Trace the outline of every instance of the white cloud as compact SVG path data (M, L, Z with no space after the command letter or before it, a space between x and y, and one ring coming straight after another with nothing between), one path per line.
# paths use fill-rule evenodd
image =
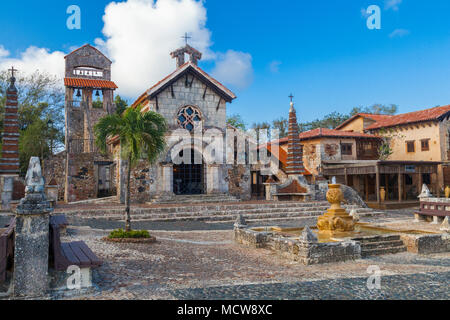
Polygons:
M402 2L402 0L385 0L385 10L389 10L391 9L395 11L397 11L399 10L399 6Z
M279 68L282 63L283 62L279 61L275 60L270 63L269 68L272 73L279 73Z
M5 49L3 45L0 45L0 58L3 58L9 56L10 52L9 51Z
M406 36L410 34L410 31L406 29L396 29L391 33L390 32L389 37L392 38L402 37Z
M210 49L212 45L211 32L206 26L207 12L203 0L130 0L123 2L112 2L106 6L103 18L104 23L103 38L95 39L95 45L113 61L112 72L112 78L119 86L118 93L126 97L135 98L175 69L175 62L168 53L183 45L185 41L180 37L187 32L192 38L189 43L204 54L202 60L211 60L216 62L215 71L218 76L225 75L226 79L218 78L222 83L241 86L252 77L252 71L250 55L242 52L229 51L224 54L214 52ZM2 69L12 64L22 71L34 72L37 68L64 77L64 53L58 51L52 52L46 49L30 47L16 59L10 59L7 50L0 46L0 65Z
M50 52L48 49L31 46L22 53L19 58L9 58L9 52L2 46L0 46L0 70L5 70L13 66L21 72L30 74L38 70L52 74L62 78L64 77L64 53L59 51Z
M235 87L239 89L243 89L247 87L252 83L253 79L252 56L247 53L228 50L225 54L221 53L217 54L216 66L212 73L212 75L220 81L224 83Z

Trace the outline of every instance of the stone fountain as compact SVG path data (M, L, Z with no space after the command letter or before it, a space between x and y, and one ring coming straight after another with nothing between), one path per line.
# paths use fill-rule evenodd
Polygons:
M355 225L353 217L348 214L345 209L341 207L341 203L344 198L343 193L341 189L339 184L335 184L331 183L333 184L329 184L329 189L326 195L328 201L330 202L331 206L326 213L318 218L317 227L320 233L325 233L331 236L339 236L349 232L354 231Z

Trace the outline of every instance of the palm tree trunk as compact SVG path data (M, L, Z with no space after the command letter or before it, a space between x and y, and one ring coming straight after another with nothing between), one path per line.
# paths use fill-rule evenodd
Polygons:
M125 227L125 231L131 231L131 223L130 208L131 186L130 188L131 172L131 156L129 156L128 162L127 181L127 191L125 205L126 203L126 212L125 223L126 221Z

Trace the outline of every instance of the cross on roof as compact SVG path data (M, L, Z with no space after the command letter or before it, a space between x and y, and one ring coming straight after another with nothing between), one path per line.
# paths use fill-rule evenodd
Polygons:
M11 69L7 70L11 72L11 76L14 77L14 72L19 70L15 69L12 65Z
M290 96L287 97L289 97L291 102L293 102L293 98L294 98L293 94L291 92Z
M186 45L188 44L188 40L192 38L193 37L188 36L188 33L184 33L186 34L182 37L185 41Z

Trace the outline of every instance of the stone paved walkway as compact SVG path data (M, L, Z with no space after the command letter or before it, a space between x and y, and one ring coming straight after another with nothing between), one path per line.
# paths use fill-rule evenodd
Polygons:
M450 299L450 253L422 256L406 253L378 257L343 263L306 266L278 257L269 250L242 247L232 242L232 230L176 231L151 231L160 240L155 244L127 244L107 243L100 240L106 231L84 227L70 229L67 240L83 240L100 256L105 260L105 264L94 272L94 278L97 288L87 296L60 296L56 298L95 299ZM381 269L381 291L369 291L365 285L368 277L367 268L375 264Z

